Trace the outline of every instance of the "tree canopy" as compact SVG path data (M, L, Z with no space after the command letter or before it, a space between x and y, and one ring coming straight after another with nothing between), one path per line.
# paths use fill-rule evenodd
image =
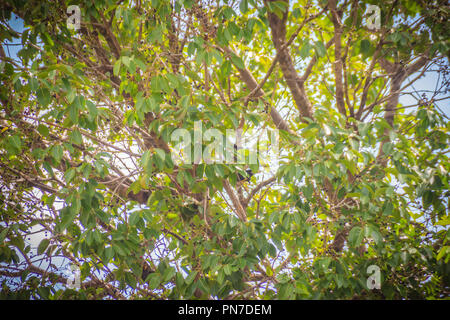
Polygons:
M448 103L449 9L447 1L439 0L327 0L220 0L115 0L79 1L5 0L0 6L0 272L1 298L80 299L430 299L450 296L449 168L449 122L440 105ZM270 142L260 153L276 152L276 159L247 164L212 161L177 162L172 159L177 152L173 134L183 128L194 140L199 125L204 139L186 152L203 154L208 148L206 130L227 134L227 130ZM414 84L424 78L437 80L432 92L423 92ZM73 274L61 271L65 264L80 271ZM413 97L414 104L405 105L404 96ZM66 285L78 276L79 287Z

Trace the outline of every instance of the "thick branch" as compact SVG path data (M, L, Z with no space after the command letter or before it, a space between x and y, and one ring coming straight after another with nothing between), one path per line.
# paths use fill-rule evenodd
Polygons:
M336 101L338 110L341 114L346 115L346 111L344 99L343 73L342 48L341 42L342 30L342 24L341 19L337 11L336 4L336 0L333 0L329 2L332 15L332 21L334 26L335 32L334 38L335 50L335 58L334 67L336 90Z
M243 222L247 222L247 218L246 213L241 203L233 191L231 186L227 180L224 180L223 184L225 189L231 200L235 209L235 211L238 216Z
M423 67L424 67L429 60L428 56L421 56L416 62L409 66L405 67L400 64L395 64L390 62L384 58L380 59L380 65L384 68L386 72L390 73L391 82L390 89L390 96L386 104L384 117L387 123L393 128L394 126L394 122L395 114L398 103L402 84L405 79L412 74L418 71ZM377 158L377 161L381 163L382 165L386 165L386 160L384 156L383 146L389 139L389 131L387 128L385 131L385 140L381 143Z
M259 190L268 185L276 181L276 177L273 177L269 179L264 181L263 181L256 186L250 193L244 201L243 206L244 208L247 207L252 198L254 197Z
M281 20L274 12L268 12L268 18L271 29L273 42L278 54L280 55L279 62L285 80L293 96L293 98L300 113L303 118L307 117L312 119L312 107L305 90L303 83L297 73L292 59L287 48L284 45L286 38L286 22L288 13L287 9Z
M289 127L287 123L278 112L274 107L270 107L270 115L275 125L278 129L287 131L293 135L295 134ZM259 85L255 79L248 69L244 68L242 69L235 65L239 72L241 80L246 84L249 90L253 91ZM260 89L255 93L255 97L261 97L265 95L264 90ZM223 50L229 54L237 55L228 47L224 47Z

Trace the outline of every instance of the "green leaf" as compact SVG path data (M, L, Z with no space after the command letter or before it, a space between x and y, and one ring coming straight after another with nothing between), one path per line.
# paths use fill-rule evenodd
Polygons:
M93 237L95 242L99 244L102 243L102 239L101 234L98 230L94 230L93 233Z
M385 208L383 212L383 215L391 215L393 211L393 207L394 209L392 202L388 201L385 204Z
M244 63L241 58L233 54L231 56L231 60L234 65L239 69L245 69L245 67Z
M177 175L176 178L176 180L183 188L184 184L184 171L180 170Z
M242 0L240 3L240 7L239 5L241 13L243 13L243 14L248 11L248 0Z
M149 285L149 287L151 290L155 290L160 284L161 283L160 276L159 274L155 273L151 273L151 274L147 276L146 281Z
M44 161L42 165L43 165L43 167L50 175L51 176L53 177L54 175L53 169L52 168L48 162L46 161Z
M348 240L352 247L359 247L361 244L364 238L364 230L360 227L356 226L358 227L351 228L353 229L349 232Z
M77 129L76 129L72 131L70 137L71 142L72 142L76 144L82 144L83 140L82 141L82 136L79 130Z
M393 149L393 144L389 142L385 142L387 143L384 143L382 149L385 155L390 155Z
M151 174L153 170L153 159L150 154L150 150L146 150L143 155L141 159L141 165L146 173L149 174Z
M63 156L63 150L62 146L58 145L54 145L56 146L51 147L51 154L54 159L55 159L56 163L59 163L61 160Z
M122 63L127 67L131 66L130 65L131 60L130 57L126 56L122 56L121 59Z
M79 111L79 105L78 103L79 101L76 97L74 101L68 108L68 112L69 114L68 116L70 120L73 124L77 124L78 123Z
M314 48L316 53L318 56L319 57L324 57L326 54L326 48L323 42L319 41L316 41L314 44Z
M144 101L143 93L141 92L139 92L135 98L136 100L135 105L136 111L141 112L143 111L142 108L143 105L145 100Z
M29 78L28 82L29 84L30 90L34 91L38 90L39 84L38 80L35 78Z
M86 103L87 109L88 107L89 114L89 118L91 121L95 119L96 118L98 114L98 110L94 103L90 102L92 101L87 100Z
M370 40L364 39L360 41L360 51L363 55L367 55L369 53L371 46Z
M37 90L37 99L39 103L40 104L44 107L47 107L50 103L51 99L49 90L45 88L41 88Z
M114 255L114 251L112 247L107 247L104 252L104 256L106 260L106 262L108 262L112 259Z
M378 229L374 226L369 226L369 233L370 235L377 245L380 245L382 243L383 239L382 235L381 234Z
M6 237L7 234L9 229L7 228L3 229L0 233L0 243L3 242Z
M136 64L142 71L146 71L147 67L145 63L141 60L137 58L134 58L133 60Z
M447 217L443 217L441 220L434 224L437 225L446 226L450 224L450 218L448 215Z
M40 255L44 253L48 246L50 242L49 239L43 239L38 246L37 251L38 255Z
M37 128L38 131L42 136L47 137L49 135L49 131L48 127L42 124L39 124Z
M166 268L163 274L163 282L166 282L170 280L175 276L176 272L176 270L172 267Z
M77 215L77 213L72 207L68 207L68 206L62 209L60 213L61 221L61 227L64 229L68 227L70 223L74 220Z
M304 40L304 42L301 48L300 49L299 53L300 57L304 59L308 57L310 53L312 46L307 40Z
M50 292L50 288L48 287L38 287L37 290L37 292L41 298L45 300L49 299Z
M113 68L113 72L114 76L118 76L118 75L120 71L121 63L121 59L118 59L115 63Z
M190 285L194 280L198 272L196 271L192 271L192 273L191 271L187 277L186 277L185 281L187 285Z
M137 284L137 281L133 274L129 272L128 272L126 273L125 274L125 278L126 282L130 287L135 288L136 288Z
M142 188L142 187L139 180L137 180L133 182L130 186L128 190L133 192L134 194L138 194Z
M445 254L450 255L450 246L443 246L440 250L436 258L437 261L441 260L444 256ZM444 262L447 262L447 258L446 261Z
M15 152L15 153L19 153L22 151L21 144L21 140L19 136L15 135L13 136L12 136L8 139L8 143L12 148Z
M163 162L165 161L165 154L164 150L160 149L161 148L156 148L155 151L156 154L159 159Z
M135 211L131 213L128 220L129 225L132 226L136 225L137 221L138 222L140 218L140 213L137 211Z
M228 265L225 265L223 269L225 274L226 275L231 275L232 269L231 270L231 265L227 264Z
M66 171L64 176L65 178L66 183L70 183L75 176L76 174L76 170L74 168L70 168L70 169Z

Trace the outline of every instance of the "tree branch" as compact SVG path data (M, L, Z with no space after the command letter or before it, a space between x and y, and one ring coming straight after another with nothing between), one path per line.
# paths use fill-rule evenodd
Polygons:
M306 117L312 119L312 107L305 90L303 83L298 75L297 75L293 61L288 51L284 45L286 36L286 22L288 13L287 9L281 19L274 13L269 11L268 14L268 18L271 29L273 42L278 54L280 55L279 62L285 80L291 92L297 107L303 119ZM289 3L287 0L283 0L285 2ZM268 0L266 0L266 6Z

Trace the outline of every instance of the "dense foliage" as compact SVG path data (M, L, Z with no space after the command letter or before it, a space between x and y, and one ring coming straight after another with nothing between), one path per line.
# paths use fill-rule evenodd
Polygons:
M5 0L0 6L0 104L0 268L1 298L84 299L174 299L420 299L448 297L450 290L449 173L449 124L438 104L449 102L442 95L448 94L449 12L447 1L386 0L382 1L332 0L226 0L222 1L172 0L115 0L79 1ZM197 122L204 129L239 130L256 136L265 129L279 130L278 165L273 160L250 165L222 163L176 163L172 161L175 145L170 136L177 128L192 133ZM432 93L416 96L414 82L429 74L438 84ZM81 288L66 287L70 273L61 271L69 264L80 269ZM78 5L81 13L80 28L71 28L69 5ZM380 28L370 26L369 4L380 6ZM368 287L371 267L379 268L381 288ZM418 99L414 106L399 103L406 93ZM17 43L17 54L10 54L10 43ZM23 22L23 28L13 27L15 19ZM208 148L205 140L199 147Z

